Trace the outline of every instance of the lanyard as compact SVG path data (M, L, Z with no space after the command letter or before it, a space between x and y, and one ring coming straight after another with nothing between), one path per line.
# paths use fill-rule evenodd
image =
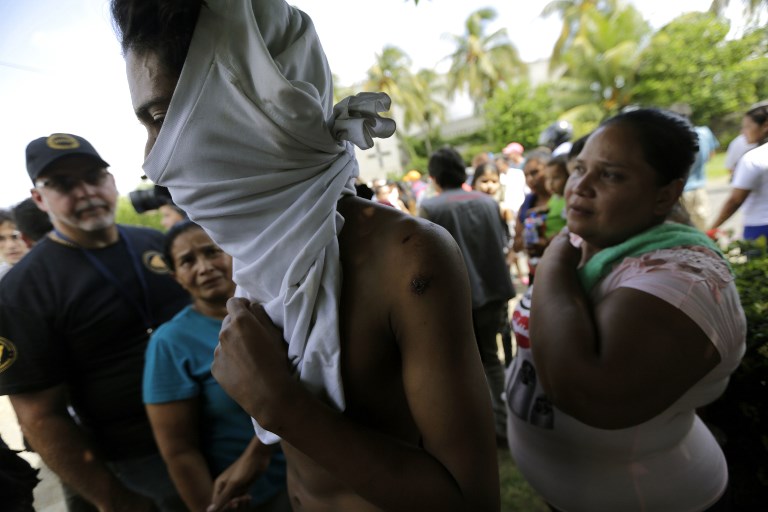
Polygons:
M63 240L69 243L79 250L99 272L100 274L112 284L122 296L141 316L145 326L148 335L153 331L153 320L149 297L149 291L147 281L142 269L140 261L134 248L132 243L122 228L118 225L117 227L120 238L125 244L127 250L142 291L143 299L143 304L125 290L111 270L94 255L92 251L81 246L65 235L56 229L54 229L55 234Z

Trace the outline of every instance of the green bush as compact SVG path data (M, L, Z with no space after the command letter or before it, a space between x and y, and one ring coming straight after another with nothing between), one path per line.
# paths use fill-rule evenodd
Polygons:
M755 242L738 241L731 245L729 252L748 326L746 352L740 366L734 373L724 394L715 402L702 411L702 416L718 437L728 461L731 485L737 510L762 510L768 502L768 282L768 253L765 237Z
M116 211L116 221L121 224L148 227L164 231L160 221L160 213L156 210L150 211L140 214L136 212L127 196L119 196Z

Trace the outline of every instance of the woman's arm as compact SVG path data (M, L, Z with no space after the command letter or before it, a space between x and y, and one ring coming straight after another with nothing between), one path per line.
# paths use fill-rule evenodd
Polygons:
M265 445L255 435L241 456L217 477L213 485L213 494L208 512L215 512L226 510L228 506L234 506L241 502L246 503L250 501L249 490L253 483L268 469L275 445Z
M627 288L620 288L607 295L595 309L579 283L577 274L580 252L571 246L566 235L555 238L539 264L532 300L530 325L531 343L535 363L543 385L549 397L558 408L591 426L608 429L626 428L649 420L667 408L720 361L719 353L698 325L685 314L667 302L644 292Z
M733 188L730 195L721 208L721 210L716 219L710 227L710 231L718 228L738 210L750 194L751 190L743 189Z
M212 501L213 481L199 444L199 405L197 397L189 399L156 404L147 404L146 407L152 428L161 454L167 465L171 477L184 502L192 512L205 511Z

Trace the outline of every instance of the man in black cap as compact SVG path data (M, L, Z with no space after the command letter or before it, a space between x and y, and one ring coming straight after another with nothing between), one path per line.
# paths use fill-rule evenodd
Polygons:
M61 133L33 140L26 149L27 168L34 187L30 193L38 207L48 213L54 228L4 278L0 294L0 393L9 395L26 439L64 483L70 510L131 511L184 510L157 451L141 399L141 384L144 351L150 332L189 303L186 293L172 281L161 259L163 235L154 230L116 225L115 213L118 194L107 164L88 141L79 136Z

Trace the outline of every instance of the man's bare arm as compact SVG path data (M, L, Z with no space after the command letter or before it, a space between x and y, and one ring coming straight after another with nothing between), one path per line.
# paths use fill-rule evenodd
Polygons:
M402 355L404 387L409 406L422 437L421 446L409 444L359 424L321 403L290 376L281 335L260 307L250 307L243 300L231 299L213 369L214 376L234 398L267 429L275 432L369 502L384 510L490 511L499 509L499 486L491 405L472 329L468 280L458 248L448 234L440 228L424 228L422 224L410 238L411 247L393 267L399 269L395 296L383 298L383 304L392 304L391 320Z
M35 392L16 394L9 397L18 418L23 434L49 467L68 485L79 494L92 503L102 512L113 511L147 511L154 510L151 501L125 488L108 469L80 428L73 420L67 411L66 388L61 385Z

